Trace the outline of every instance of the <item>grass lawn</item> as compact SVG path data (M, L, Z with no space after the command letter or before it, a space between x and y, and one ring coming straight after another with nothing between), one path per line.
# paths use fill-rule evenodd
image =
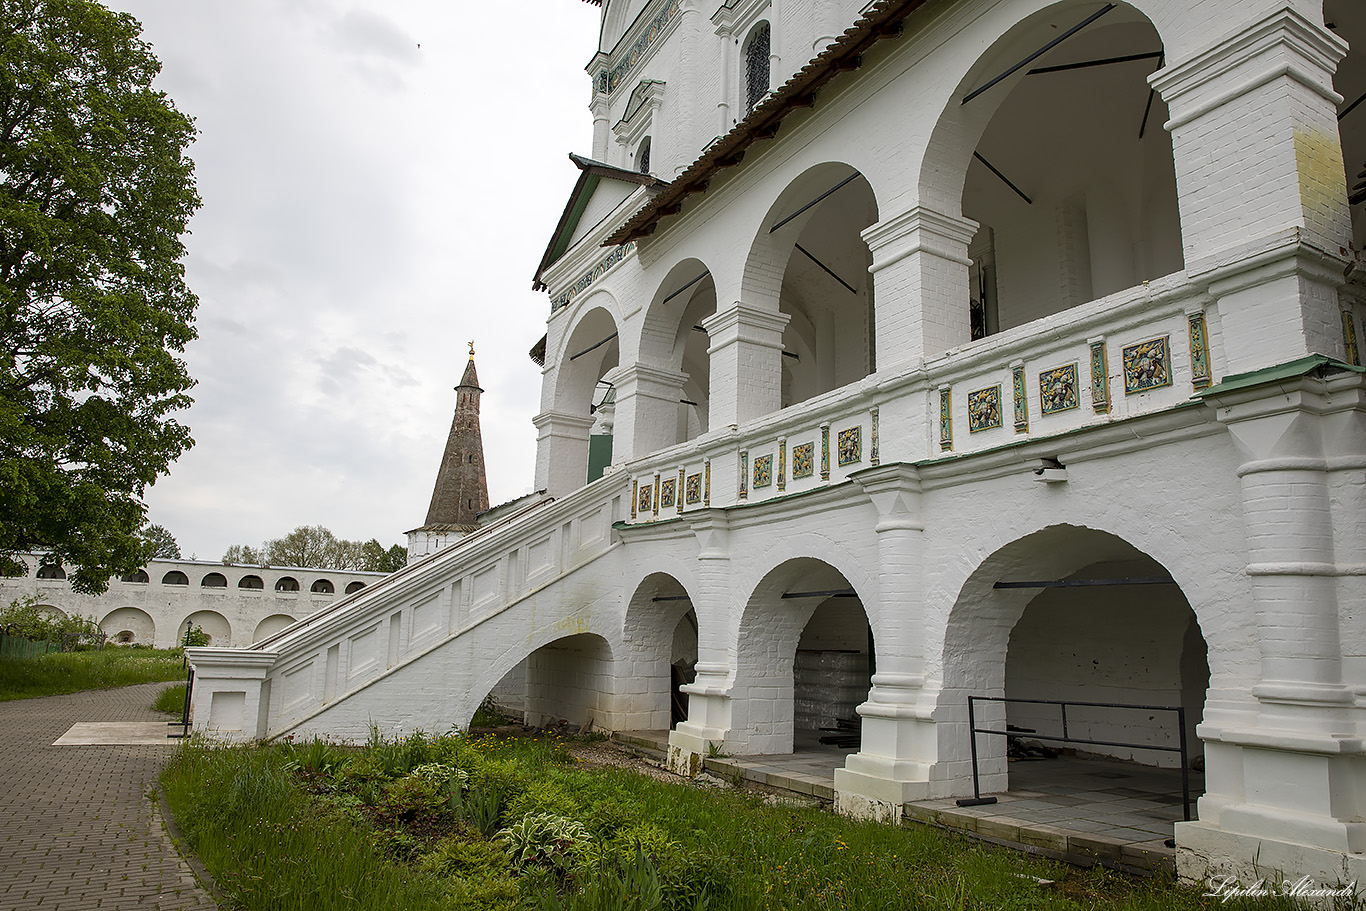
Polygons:
M166 687L159 692L151 707L154 711L158 711L179 716L183 714L186 695L186 684L182 682Z
M554 738L450 735L344 748L322 742L220 748L193 741L181 746L161 777L171 809L189 844L232 898L250 911L285 909L712 909L1164 909L1292 907L1286 903L1218 902L1164 880L1138 880L1100 868L1085 870L974 842L924 826L902 827L849 821L819 808L787 805L744 790L703 788L655 780L631 771L580 766Z
M107 647L97 650L50 653L27 659L0 658L0 701L70 693L90 689L102 689L143 683L183 679L185 674L180 651Z

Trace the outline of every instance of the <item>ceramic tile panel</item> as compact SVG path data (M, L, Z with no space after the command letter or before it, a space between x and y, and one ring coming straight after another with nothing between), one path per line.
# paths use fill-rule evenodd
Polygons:
M1074 409L1079 406L1079 389L1078 364L1074 363L1042 371L1039 375L1040 399L1041 414L1047 415Z
M1172 385L1169 335L1124 347L1122 353L1125 388L1126 396Z
M1002 427L1001 399L1002 391L1001 383L996 385L968 392L968 401L969 431L973 433Z

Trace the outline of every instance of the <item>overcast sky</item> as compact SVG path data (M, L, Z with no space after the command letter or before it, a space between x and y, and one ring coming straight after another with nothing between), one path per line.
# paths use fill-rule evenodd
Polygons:
M342 537L393 543L424 520L471 338L475 341L491 502L502 502L532 490L540 373L526 353L544 332L549 299L530 290L532 275L577 174L566 152L591 152L590 82L583 68L596 49L599 9L580 0L530 0L520 4L459 0L107 0L109 6L135 14L164 66L158 85L197 123L199 137L191 150L202 204L189 236L188 283L199 296L198 338L187 351L196 401L185 417L197 442L147 494L150 519L171 529L186 556L217 560L231 543L258 544L302 524L323 524Z

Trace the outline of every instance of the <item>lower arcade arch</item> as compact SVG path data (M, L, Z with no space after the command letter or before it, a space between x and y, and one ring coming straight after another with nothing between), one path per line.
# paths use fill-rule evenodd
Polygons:
M274 614L264 618L257 624L253 634L252 642L256 643L287 628L296 622L294 617L286 614Z
M727 748L738 754L774 755L825 744L856 748L860 723L855 707L867 700L876 659L873 634L862 599L840 570L816 558L795 558L769 572L751 594L740 625L734 693L731 730L726 739Z
M200 610L191 614L178 625L179 635L182 639L187 628L190 624L206 633L209 637L209 644L220 647L227 647L231 645L232 636L230 624L226 617L216 611L208 610Z
M625 730L660 731L672 728L687 718L687 696L682 688L695 680L698 654L698 619L691 597L682 583L669 573L657 572L648 576L638 585L629 602L620 657L635 682L633 692L623 707Z
M940 709L966 722L968 696L1007 700L975 703L977 728L1012 732L1012 736L976 735L982 794L1002 792L1062 775L1060 787L1084 787L1097 775L1117 780L1128 777L1123 767L1081 772L1073 760L1106 760L1179 770L1182 732L1177 713L1151 707L1183 708L1188 767L1202 769L1202 748L1194 730L1201 720L1210 676L1208 651L1197 617L1180 586L1160 562L1114 534L1063 524L1020 538L991 554L968 579L951 613L945 643L944 686ZM969 757L968 726L956 725L963 739L955 755ZM1169 800L1180 794L1180 777L1172 774ZM1013 762L1009 759L1064 759L1050 769L1047 762ZM954 776L970 786L972 768L964 767Z
M114 642L120 644L132 644L151 645L155 638L155 623L150 614L143 610L133 607L121 607L110 612L100 621L100 629Z

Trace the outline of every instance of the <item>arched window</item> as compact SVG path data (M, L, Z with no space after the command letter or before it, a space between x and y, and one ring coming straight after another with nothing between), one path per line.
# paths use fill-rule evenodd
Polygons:
M366 583L359 581L353 581L346 586L345 591L346 594L354 593L361 590L366 587Z
M188 585L188 578L185 573L178 571L171 571L163 575L162 584L167 585Z
M248 575L243 577L238 584L239 589L258 590L263 590L264 586L263 581L258 575Z
M335 590L333 585L328 579L318 579L311 585L310 590L312 593L325 594L333 594Z
M121 581L128 583L149 583L149 576L143 569L136 572L122 576Z
M201 587L208 588L226 588L227 584L226 578L220 573L213 572L206 575L201 582Z
M52 580L62 580L66 579L66 573L60 565L54 564L44 564L39 567L36 577L39 579Z
M770 24L765 21L758 24L751 33L744 50L745 94L745 114L750 113L769 91L771 74L770 67L771 31Z
M299 592L299 584L295 578L286 576L279 579L274 587L277 592Z
M637 149L635 163L637 171L644 174L650 174L651 150L651 136L646 136L641 142Z

